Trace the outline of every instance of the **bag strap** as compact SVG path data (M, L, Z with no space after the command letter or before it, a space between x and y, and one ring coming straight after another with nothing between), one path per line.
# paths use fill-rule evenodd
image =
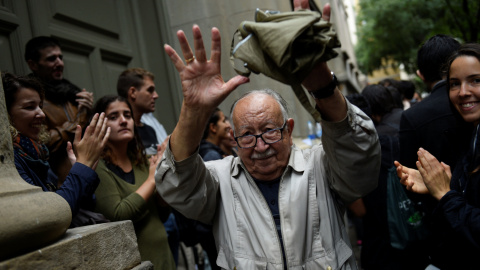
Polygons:
M305 109L309 112L316 122L320 122L322 118L321 117L320 113L312 106L306 93L301 84L295 83L296 84L292 84L292 88L295 94Z
M242 38L241 37L240 31L237 29L234 34L232 39L230 53L230 61L231 65L236 72L238 74L242 76L248 77L252 73L251 72L247 67L247 63L244 63L244 69L243 71L236 68L235 63L235 59L234 54L237 48L244 44L244 43L248 41L253 34L249 34L246 38L242 39L235 47L235 38L238 37Z

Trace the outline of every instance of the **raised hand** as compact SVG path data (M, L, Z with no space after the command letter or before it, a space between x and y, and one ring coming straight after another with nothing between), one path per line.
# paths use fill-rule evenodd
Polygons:
M310 8L308 0L294 0L294 10L297 11L303 9L305 10L309 10ZM330 21L331 8L329 3L326 3L323 9L322 14L322 19L328 22Z
M335 122L343 120L347 114L347 106L343 96L337 87L333 94L329 97L321 99L315 99L317 106L317 108L321 114L324 120ZM314 67L301 83L309 91L314 92L327 86L333 79L331 73L331 71L326 62L320 62L314 66ZM308 0L294 0L294 10L296 11L302 9L310 9ZM330 18L331 10L330 4L326 3L323 9L322 18L323 21L329 22Z
M179 73L182 84L184 99L184 106L197 110L207 110L210 114L210 110L216 107L239 85L248 82L248 78L241 76L237 76L226 82L225 83L221 75L221 40L218 28L212 28L211 34L212 38L211 57L209 61L207 59L201 32L197 24L192 27L194 40L195 56L186 38L185 34L181 29L176 33L181 47L182 53L187 62L185 63L171 46L165 44L165 50Z
M325 61L315 66L313 70L310 73L304 80L302 84L306 89L310 90L314 90L319 89L327 85L330 80L331 82L331 77L330 70L327 65ZM306 9L310 9L308 0L294 0L294 10ZM331 10L330 4L328 3L324 5L322 16L322 20L329 22L330 18ZM323 74L324 76L319 78L319 74Z
M416 164L419 171L422 176L423 180L431 195L439 201L450 189L451 174L450 167L444 163L440 163L434 156L427 151L422 148L420 148L418 152L418 160Z
M93 106L93 93L89 92L86 91L86 89L82 89L82 91L77 93L76 95L77 97L76 101L78 102L78 110L80 111L82 109L92 110Z
M429 192L423 181L422 175L421 175L419 171L402 165L397 161L394 161L394 165L396 166L397 174L400 179L400 183L406 186L407 190L409 190L416 193L423 194L428 194Z
M204 127L212 111L216 107L238 86L249 81L248 77L236 76L225 83L221 75L221 42L219 32L217 28L212 28L211 34L212 38L211 59L207 60L201 33L198 25L194 25L192 30L194 39L195 56L182 30L178 31L177 36L179 40L183 56L186 60L185 63L171 46L165 44L165 50L179 73L181 80L184 99L178 123L172 134L170 142L170 147L176 160L183 160L194 153L200 142Z
M98 160L108 140L110 133L110 127L107 128L107 120L103 112L99 115L98 113L94 115L90 124L86 129L84 136L81 139L81 128L78 124L76 131L74 141L74 147L76 151L77 157L77 162L81 163L93 169Z

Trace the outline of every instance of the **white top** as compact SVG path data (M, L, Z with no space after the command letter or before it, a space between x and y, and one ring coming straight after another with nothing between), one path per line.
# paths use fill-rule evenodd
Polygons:
M154 129L157 137L158 143L160 144L166 139L168 135L165 129L161 123L157 120L153 114L154 113L144 113L141 118L141 122L150 126Z

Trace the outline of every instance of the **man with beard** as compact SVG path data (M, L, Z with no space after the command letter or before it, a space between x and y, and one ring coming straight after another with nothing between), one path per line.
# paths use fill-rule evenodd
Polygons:
M25 49L25 58L32 73L31 76L35 77L42 83L45 93L45 98L43 106L43 110L46 116L46 125L50 135L50 139L47 145L50 152L50 157L49 162L53 171L58 176L58 187L60 187L65 179L71 167L71 163L67 156L66 147L68 141L73 141L75 133L76 126L79 125L83 127L87 124L93 104L93 93L82 90L67 80L63 78L63 73L64 65L62 52L59 42L52 37L40 36L33 38L27 42Z

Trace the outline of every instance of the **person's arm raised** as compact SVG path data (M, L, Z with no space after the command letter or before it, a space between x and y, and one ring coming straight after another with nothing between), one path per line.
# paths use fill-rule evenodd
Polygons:
M181 29L176 33L181 47L182 53L187 62L185 63L171 46L165 44L165 50L179 73L182 85L183 96L184 98L178 123L171 135L170 142L170 148L176 160L180 161L185 159L194 153L200 142L204 127L212 111L238 86L249 81L247 77L237 76L226 82L222 79L220 62L221 58L221 42L219 30L213 27L211 33L212 38L211 59L207 60L201 32L198 25L194 25L192 30L193 32L195 56L186 38L185 34Z
M315 99L317 106L317 108L321 114L322 118L327 121L336 122L343 120L347 114L347 107L345 99L338 88L337 86L331 96L319 99ZM326 62L321 62L311 71L303 81L302 84L309 92L314 92L327 86L332 82L333 78L330 70ZM309 9L309 5L308 0L294 0L294 10ZM330 19L331 9L329 4L327 2L323 9L322 19L328 22Z

